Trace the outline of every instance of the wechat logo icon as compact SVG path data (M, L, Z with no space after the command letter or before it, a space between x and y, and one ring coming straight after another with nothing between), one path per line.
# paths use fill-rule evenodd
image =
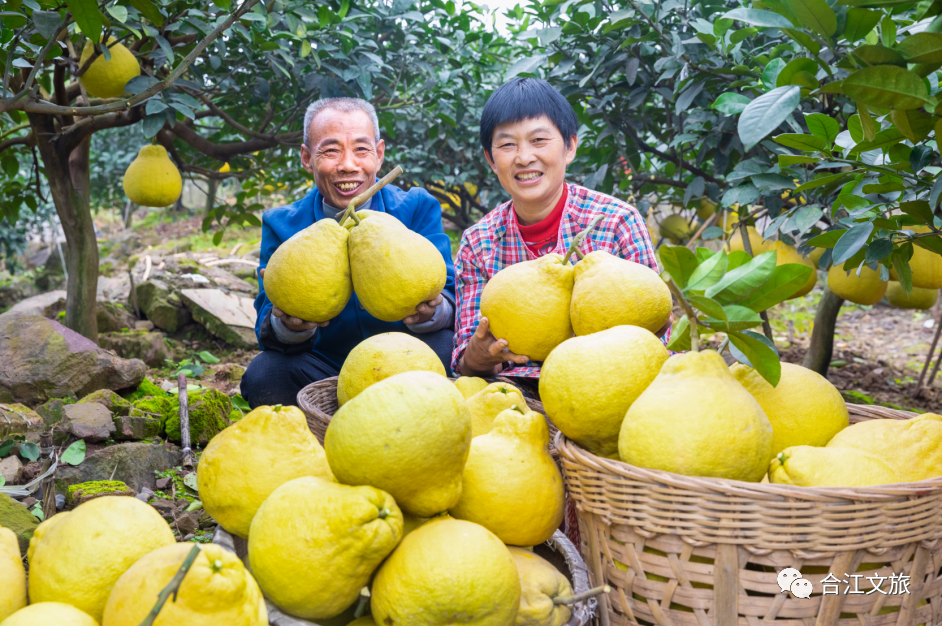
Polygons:
M811 581L802 578L801 572L794 568L786 568L779 573L777 577L777 581L780 588L783 593L791 592L796 598L810 598L812 591L812 585Z

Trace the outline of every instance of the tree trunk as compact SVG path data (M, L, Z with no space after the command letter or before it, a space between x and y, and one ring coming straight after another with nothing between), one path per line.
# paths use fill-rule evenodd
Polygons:
M833 353L833 342L837 317L843 304L844 300L825 287L823 294L816 313L810 344L802 365L826 377Z
M90 209L89 158L90 139L86 139L69 154L59 154L55 140L57 132L53 116L41 114L28 114L34 132L55 207L66 236L68 280L65 325L75 331L97 343L96 305L99 258L94 224Z
M212 178L208 180L207 186L206 199L204 211L204 215L208 215L214 208L216 198L218 181Z

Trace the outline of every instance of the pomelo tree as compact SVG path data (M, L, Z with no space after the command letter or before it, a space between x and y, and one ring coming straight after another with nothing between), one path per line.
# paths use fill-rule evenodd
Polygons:
M519 35L532 46L509 73L543 75L576 105L582 124L583 167L591 173L589 182L604 191L649 195L692 208L706 195L725 209L739 205L740 228L763 217L765 239L778 239L806 253L815 247L826 249L818 262L822 270L832 264L853 275L872 269L884 281L895 275L904 288L934 284L931 276L942 259L942 220L938 207L942 186L936 131L940 129L939 70L942 65L942 2L891 0L759 0L740 6L728 2L628 1L609 3L574 0L560 3L528 3L521 9ZM843 299L827 289L821 300L805 365L823 373L830 362L834 325ZM723 230L713 225L702 232L704 241L724 237Z

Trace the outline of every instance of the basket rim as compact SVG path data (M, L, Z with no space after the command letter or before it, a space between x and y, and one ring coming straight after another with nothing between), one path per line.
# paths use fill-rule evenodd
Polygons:
M556 434L554 444L559 454L565 461L589 466L594 470L625 477L640 482L655 483L689 491L700 491L707 495L714 495L722 497L742 497L766 500L773 498L787 498L791 500L820 501L846 500L863 501L883 501L901 498L936 496L942 495L942 476L916 481L868 487L806 487L769 483L757 483L724 478L687 476L667 471L638 467L619 460L600 457L586 450L560 432ZM866 415L868 405L858 405L847 403L848 411ZM907 417L919 414L892 409L884 409Z

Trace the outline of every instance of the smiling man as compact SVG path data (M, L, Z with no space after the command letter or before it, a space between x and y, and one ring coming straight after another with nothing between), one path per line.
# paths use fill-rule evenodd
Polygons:
M541 364L509 351L507 339L497 338L490 332L487 318L480 317L480 298L487 281L503 268L554 252L564 255L571 242L598 214L604 217L581 245L583 254L600 249L659 271L647 228L636 210L621 200L565 181L566 169L576 156L578 123L575 112L567 100L544 80L517 77L495 90L483 109L479 134L485 157L512 201L499 206L463 234L456 262L456 290L459 316L451 367L462 375L487 377L499 375L523 378L517 381L534 392ZM670 322L657 333L665 343L669 340Z
M389 184L359 208L388 213L397 218L408 228L430 240L442 254L447 267L447 281L442 293L417 307L417 313L398 322L383 322L367 314L354 293L344 310L333 320L304 320L287 315L268 300L264 290L264 269L275 250L296 233L323 219L338 219L351 199L374 183L382 165L385 148L374 107L364 100L347 98L317 100L307 108L304 123L304 140L300 150L301 166L314 177L315 188L304 198L290 205L270 210L263 214L259 278L260 293L255 302L258 317L256 332L262 351L251 363L242 379L241 392L252 407L277 404L295 405L298 392L309 383L337 375L347 355L359 343L370 336L390 332L408 333L426 342L439 356L448 372L453 341L454 313L454 271L449 237L443 232L440 203L423 189L413 188L406 192Z

